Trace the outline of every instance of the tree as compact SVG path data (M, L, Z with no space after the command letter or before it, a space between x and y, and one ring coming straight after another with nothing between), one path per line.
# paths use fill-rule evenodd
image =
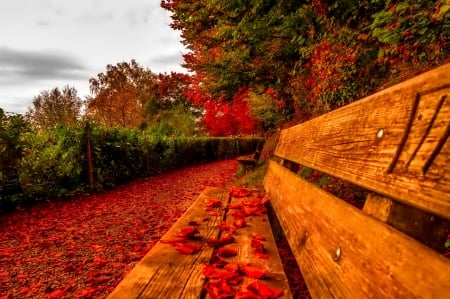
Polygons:
M43 91L31 101L33 105L26 113L26 117L34 127L43 130L51 129L60 124L67 124L71 125L76 123L79 119L81 114L81 109L83 102L77 94L77 90L73 87L67 85L61 91L58 87L48 91Z
M10 198L12 199L19 194L21 190L19 178L19 165L22 158L24 145L21 138L22 134L29 130L29 125L21 115L4 113L4 112L0 107L0 211L6 202L2 202L2 199Z
M126 127L130 128L140 126L143 120L144 106L148 101L152 101L155 96L157 88L157 75L149 70L142 67L134 60L130 62L122 62L115 65L108 64L106 68L106 72L98 74L97 78L91 78L89 81L92 96L88 98L87 111L87 116L92 119L108 127L115 126Z

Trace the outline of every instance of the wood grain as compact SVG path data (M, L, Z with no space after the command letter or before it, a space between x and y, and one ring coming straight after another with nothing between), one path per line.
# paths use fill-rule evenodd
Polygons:
M314 185L307 182L271 160L264 182L265 189L271 197L271 202L300 267L311 294L315 298L450 298L450 261L430 249L381 222L365 214ZM340 249L340 257L336 256L336 249Z
M152 249L133 269L107 298L113 299L152 298L200 298L204 282L204 276L201 274L203 265L209 263L213 250L206 245L198 254L192 255L184 255L176 251L171 245L158 242ZM224 207L228 202L228 194L221 189L217 188L207 188L196 200L193 204L167 233L163 236L162 240L169 240L174 239L181 229L189 226L189 221L195 221L201 224L199 229L202 240L199 240L199 244L205 244L205 240L211 238L218 237L219 233L217 226L223 219L223 211L219 209L221 215L217 216L212 216L209 211L205 211L205 201L209 198L217 198L222 200ZM204 221L206 217L208 220Z
M445 243L450 230L450 221L429 213L404 204L374 193L369 193L363 207L363 211L367 214L393 227L403 233L413 238L423 244L439 252L443 252Z
M272 287L283 290L283 295L279 298L287 299L292 297L288 282L275 241L267 214L260 216L254 216L246 217L246 225L242 228L237 229L233 235L235 239L235 243L227 246L238 250L238 256L226 259L229 263L235 263L245 265L249 264L255 266L261 266L265 268L268 276L263 282ZM264 237L266 241L262 241L269 258L265 259L258 258L255 254L255 249L251 247L251 242L253 234L257 234ZM231 215L235 210L229 210L227 214L226 221L229 226L236 220ZM242 202L244 200L250 201L255 199L251 197L246 198L231 198L231 204ZM245 277L242 286L245 287L256 279Z
M276 156L322 171L408 204L441 216L450 220L450 63L366 98L297 126L282 131L275 153Z

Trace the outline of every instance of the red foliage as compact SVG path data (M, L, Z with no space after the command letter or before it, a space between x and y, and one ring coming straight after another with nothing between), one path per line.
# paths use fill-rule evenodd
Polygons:
M260 279L264 277L266 273L265 272L264 268L259 266L244 265L242 266L241 267L241 271L247 276L251 278Z
M283 290L275 289L260 281L255 281L247 286L247 289L254 292L255 294L259 295L259 299L260 298L274 299L279 297L283 294Z
M214 238L209 239L207 240L207 244L212 247L221 247L223 246L234 242L234 237L230 234L224 234L220 239Z
M237 250L234 248L219 248L216 253L219 257L226 258L232 257L237 255Z
M0 298L103 298L110 293L123 277L148 251L175 222L192 203L205 186L214 186L223 187L237 170L236 160L231 160L194 166L134 182L112 190L89 196L62 201L43 202L31 207L26 207L11 214L0 216ZM183 250L190 246L189 242L179 247ZM172 184L177 181L176 189ZM174 239L173 243L181 241Z

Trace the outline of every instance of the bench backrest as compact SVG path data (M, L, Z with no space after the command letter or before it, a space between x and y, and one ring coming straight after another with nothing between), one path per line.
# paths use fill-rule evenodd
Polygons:
M282 131L275 153L276 161L271 161L263 184L271 197L271 203L302 271L312 296L319 298L407 298L411 297L438 298L450 298L450 263L448 259L385 223L387 219L358 209L304 180L291 169L300 164L342 179L375 192L376 198L413 207L432 215L446 220L450 218L450 63L424 74L307 122Z

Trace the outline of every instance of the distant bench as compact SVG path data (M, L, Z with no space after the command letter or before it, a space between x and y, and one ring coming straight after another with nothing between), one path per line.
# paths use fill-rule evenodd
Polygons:
M450 261L428 246L436 248L445 241L449 231L450 205L450 65L446 65L302 124L283 130L264 180L264 187L270 199L268 206L278 220L301 270L312 298L450 298ZM234 242L223 247L237 249L237 256L217 258L218 249L203 245L207 240L225 237L223 227L237 225L238 213L235 209L244 203L243 211L249 211L250 202L262 204L266 200L251 193L242 198L229 190L207 189L169 231L119 285L109 298L211 298L211 286L220 282L215 270L204 266L210 264L221 265L226 269L248 273L244 265L261 266L266 274L262 281L254 270L231 287L230 292L267 290L268 298L292 298L270 228L267 214L246 217L244 225L233 232ZM300 164L371 190L362 211L303 179L297 174ZM174 243L192 225L198 225L199 236L191 242L202 247L196 253L187 255L179 252L187 249L182 247L177 249ZM208 208L207 204L213 198L220 199L220 208ZM265 247L259 255L254 253L262 243ZM266 290L259 282L270 287Z

